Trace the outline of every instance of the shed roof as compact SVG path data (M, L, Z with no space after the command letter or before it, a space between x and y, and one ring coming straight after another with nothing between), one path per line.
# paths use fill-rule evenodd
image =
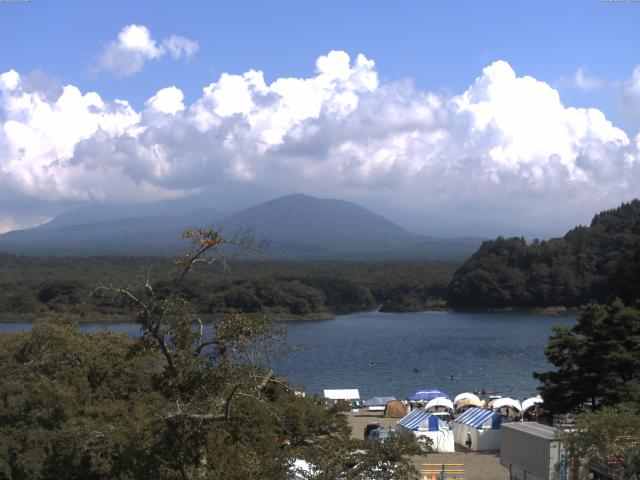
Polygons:
M555 435L556 429L552 427L542 424L535 422L514 422L510 423L503 423L502 428L512 429L527 433L534 436L548 440L554 440L556 439Z

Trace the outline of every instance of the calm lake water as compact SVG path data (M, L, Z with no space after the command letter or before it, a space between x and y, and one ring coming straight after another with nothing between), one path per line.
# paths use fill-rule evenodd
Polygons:
M309 394L320 393L326 388L359 388L362 399L377 395L393 395L402 399L417 389L440 388L452 397L461 392L485 389L506 396L523 399L536 393L537 382L531 372L550 369L543 352L554 325L573 326L577 316L549 317L524 313L459 313L453 312L391 313L365 312L340 316L332 320L288 322L287 342L300 349L271 362L275 371ZM135 336L139 331L135 323L95 323L80 325L81 330L92 332L103 329L111 329ZM24 323L0 323L0 331L22 331L30 327Z

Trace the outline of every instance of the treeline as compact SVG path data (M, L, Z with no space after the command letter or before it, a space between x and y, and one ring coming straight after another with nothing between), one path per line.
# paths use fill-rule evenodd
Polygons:
M443 307L447 286L457 265L452 263L364 262L233 262L231 269L215 268L196 268L191 276L179 286L181 295L192 303L200 314L214 314L234 312L261 313L284 317L302 317L313 318L377 308L387 311L413 311ZM170 258L105 256L101 257L24 257L0 254L0 318L7 320L27 319L50 312L76 314L82 321L114 319L127 314L126 306L90 294L98 286L126 286L143 297L147 283L160 295L173 289L176 270Z
M577 306L591 302L606 303L617 296L628 304L632 304L640 299L640 200L635 200L599 214L594 217L589 227L579 226L568 232L564 237L545 241L536 240L529 244L522 238L499 238L493 241L484 242L480 248L455 274L448 290L448 301L451 306L465 308L476 307L485 308L514 307Z

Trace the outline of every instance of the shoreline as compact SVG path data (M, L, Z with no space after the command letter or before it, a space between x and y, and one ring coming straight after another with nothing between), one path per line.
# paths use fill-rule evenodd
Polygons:
M560 306L521 308L511 307L496 309L463 309L439 308L408 310L384 310L382 304L373 309L338 312L315 312L303 315L286 314L280 313L259 312L245 314L253 318L266 316L272 318L275 323L303 322L333 320L340 316L362 313L371 313L375 312L392 314L446 312L475 314L496 313L522 313L539 316L563 317L579 313L579 307L568 307ZM0 323L34 323L40 319L57 315L64 317L75 318L79 324L106 323L110 324L131 323L137 322L132 315L115 313L111 314L98 313L79 315L65 312L59 313L51 311L47 312L13 313L9 312L0 312ZM207 322L232 313L206 314L200 316Z

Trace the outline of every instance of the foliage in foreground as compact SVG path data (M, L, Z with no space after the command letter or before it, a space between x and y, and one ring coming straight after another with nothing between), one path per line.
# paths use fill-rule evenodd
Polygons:
M267 318L256 319L237 314L218 319L207 329L180 291L183 279L199 262L214 263L218 246L225 242L215 231L188 232L195 248L180 262L176 282L160 296L148 282L139 294L125 289L101 287L93 293L101 301L116 300L134 311L142 333L137 341L113 333L83 334L71 322L39 321L30 332L0 338L0 479L146 479L287 479L292 460L303 457L317 466L313 479L389 479L391 471L397 479L415 478L416 472L408 456L421 451L412 437L398 437L383 445L352 440L344 416L296 395L268 367L268 356L279 346L279 335Z
M590 304L583 307L577 324L572 328L556 327L545 352L548 359L557 369L533 375L542 382L541 393L545 401L545 409L555 413L565 413L582 410L588 404L594 409L603 405L615 405L626 401L640 406L640 310L626 306L619 300L615 300L609 305Z
M628 404L624 404L614 407L604 407L597 411L587 411L579 415L575 428L570 431L564 431L560 433L560 438L566 450L571 454L592 465L603 468L613 478L623 480L640 478L640 409L638 405Z

